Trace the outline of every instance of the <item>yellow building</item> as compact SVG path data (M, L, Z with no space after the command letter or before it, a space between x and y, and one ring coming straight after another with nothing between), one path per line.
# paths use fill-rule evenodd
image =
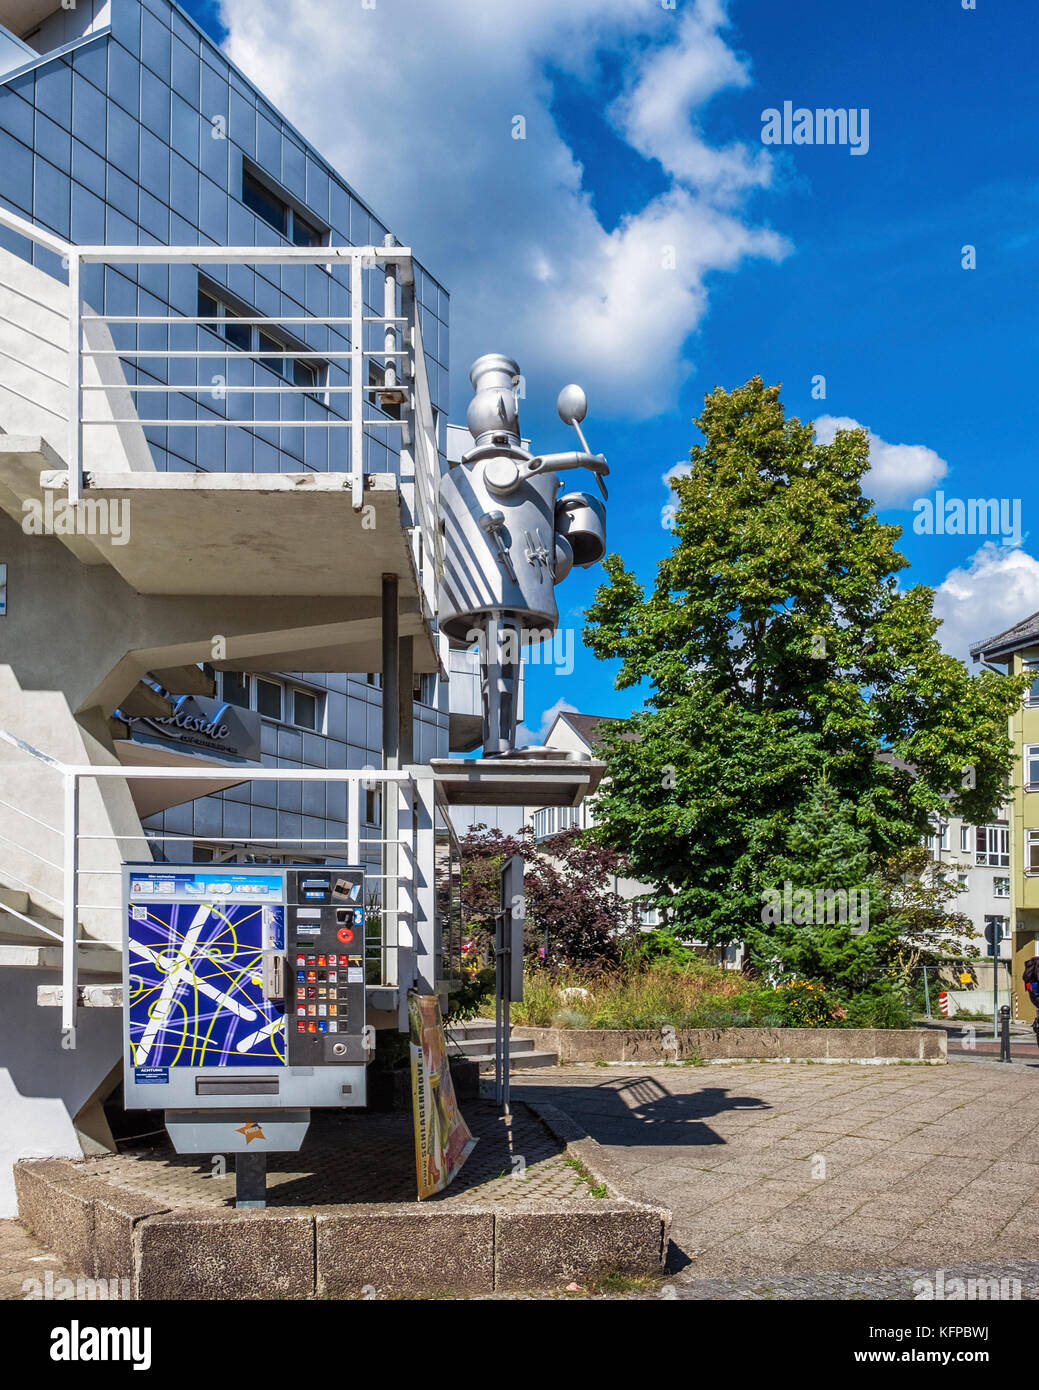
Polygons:
M1039 613L1034 614L1007 630L971 648L973 659L1004 668L1011 674L1034 673L1021 706L1010 720L1010 733L1016 757L1013 781L1011 828L1011 914L1013 949L1012 968L1014 1017L1030 1023L1035 1015L1022 983L1023 964L1030 956L1039 955Z

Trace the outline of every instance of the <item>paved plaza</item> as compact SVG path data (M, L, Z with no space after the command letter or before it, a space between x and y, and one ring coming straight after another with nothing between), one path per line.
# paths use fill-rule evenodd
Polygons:
M627 1196L669 1207L673 1214L669 1270L663 1284L605 1296L691 1300L905 1300L920 1297L921 1281L985 1280L989 1288L1010 1280L1007 1297L1039 1300L1039 1263L1032 1215L1039 1187L1039 1059L1004 1064L975 1058L942 1066L874 1066L758 1063L633 1068L584 1066L520 1073L514 1077L514 1096L563 1109L601 1147L602 1170ZM303 1154L272 1159L271 1205L413 1199L410 1115L356 1116L345 1113L323 1118ZM595 1200L541 1124L520 1104L512 1124L505 1127L485 1100L462 1107L481 1140L460 1179L439 1201ZM209 1165L174 1155L164 1147L84 1164L93 1173L177 1204L225 1205L231 1197L233 1178L213 1180ZM0 1299L21 1298L23 1279L66 1272L14 1222L0 1224Z
M1020 1265L1037 1257L1034 1211L1039 1184L1039 1058L1029 1062L952 1062L944 1066L877 1066L756 1063L636 1069L588 1066L525 1074L514 1083L516 1095L553 1103L570 1114L599 1144L626 1193L673 1210L671 1277L677 1289L701 1281L734 1281L730 1287L704 1283L704 1296L771 1296L751 1288L775 1285L774 1297L843 1296L788 1283L788 1276L856 1274L855 1297L863 1280L875 1276L889 1298L910 1272L966 1265ZM1022 1265L1026 1282L1035 1283L1031 1269Z

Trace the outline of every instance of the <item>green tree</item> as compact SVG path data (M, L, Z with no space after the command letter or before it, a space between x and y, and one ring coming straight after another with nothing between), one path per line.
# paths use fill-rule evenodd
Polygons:
M777 847L789 846L790 826L804 820L822 783L841 808L841 854L875 874L920 841L931 815L956 813L978 824L1002 801L1013 763L1006 720L1020 698L1024 683L986 671L976 676L938 646L931 588L899 588L898 575L909 562L894 548L902 529L880 522L861 486L870 460L864 431L840 431L829 446L817 443L812 425L785 416L777 388L755 378L729 393L719 388L706 397L689 474L675 478L674 548L661 562L649 595L616 555L604 561L608 576L588 614L585 640L600 659L620 659L618 688L648 685L646 708L603 734L610 776L597 801L602 842L624 846L635 876L663 885L660 900L676 933L717 943L748 938L760 960L776 955L760 930L763 892L775 887ZM848 947L865 968L875 948L865 935Z

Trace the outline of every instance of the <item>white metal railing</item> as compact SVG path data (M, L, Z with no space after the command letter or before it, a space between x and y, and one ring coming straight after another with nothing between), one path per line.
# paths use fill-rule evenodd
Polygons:
M379 883L380 940L374 951L382 970L376 984L398 987L402 1019L405 991L414 979L436 979L439 948L433 878L435 814L432 777L418 769L394 771L371 769L330 771L309 769L241 767L231 773L240 782L307 782L346 783L347 793L346 835L339 837L276 837L249 842L258 854L275 845L320 846L354 864L363 862L363 851L381 851L388 841L361 836L361 792L376 788L384 798L396 790L397 815L389 818L395 827L393 863L399 866L394 875L366 873L366 883ZM150 780L228 781L229 767L179 767L63 764L1 728L0 741L39 766L41 776L52 773L62 779L63 820L60 826L49 825L0 794L0 808L48 830L62 851L52 856L0 834L0 843L58 874L60 897L8 867L0 866L0 886L14 885L35 899L44 898L61 924L60 932L0 901L0 921L6 915L62 946L62 1046L74 1050L78 1000L78 947L115 945L122 939L122 902L82 902L81 879L121 878L121 867L100 867L82 864L83 847L98 843L111 849L126 841L197 842L199 836L148 832L84 834L80 826L82 784ZM85 906L92 913L116 912L118 927L111 942L80 934L80 915ZM242 844L242 837L205 837L207 843Z
M443 555L436 514L440 469L435 423L423 356L412 252L401 246L85 246L68 243L0 207L0 224L60 257L69 277L68 490L70 502L81 501L84 488L84 429L92 425L261 431L328 430L328 463L334 464L331 440L343 430L348 436L352 502L357 511L364 506L364 438L367 430L400 432L401 487L414 489L413 545L417 570L431 614ZM327 277L329 294L336 285L348 298L348 314L261 315L101 314L83 308L84 269L89 266L321 267ZM324 363L326 381L305 386L271 379L274 384L257 384L255 363L287 360ZM154 381L85 381L84 364L104 359L136 367L144 361L164 364L163 372L148 370ZM265 330L278 348L236 347L217 335L218 326L229 321L242 328ZM115 407L128 391L135 413L84 417L85 397L101 391ZM165 340L182 327L194 331L195 347L141 346L141 330L162 330ZM365 313L364 271L383 269L383 312ZM138 409L152 396L185 398L193 407L183 418L168 410L153 416ZM200 381L203 363L250 364L251 381L229 381L222 372ZM93 325L131 337L132 343L88 346L87 329ZM323 331L343 347L310 348L303 330ZM383 342L365 347L366 332L377 334L381 324ZM298 327L298 346L285 341L285 328ZM378 381L366 380L369 360L378 362ZM236 398L252 399L251 410L236 413ZM375 404L381 398L398 413L390 413Z

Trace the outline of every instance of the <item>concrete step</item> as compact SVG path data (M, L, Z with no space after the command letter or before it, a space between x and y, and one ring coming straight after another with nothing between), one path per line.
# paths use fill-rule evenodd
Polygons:
M449 1055L468 1057L485 1055L489 1051L493 1054L494 1041L492 1033L491 1038L481 1038L459 1041L447 1038L447 1048ZM523 1053L535 1050L533 1040L512 1038L511 1049L513 1053Z
M478 1038L494 1037L495 1031L495 1024L493 1020L473 1020L469 1021L449 1022L445 1027L446 1034L450 1037L454 1037L460 1040Z
M0 924L5 917L10 921L18 921L11 917L10 913L1 911L4 906L27 916L29 908L29 900L28 893L0 885Z
M517 1054L513 1051L510 1055L510 1071L554 1066L558 1066L558 1054L540 1051L530 1051ZM491 1052L484 1055L467 1056L466 1061L476 1061L482 1071L488 1068L493 1069L495 1062L494 1054Z

